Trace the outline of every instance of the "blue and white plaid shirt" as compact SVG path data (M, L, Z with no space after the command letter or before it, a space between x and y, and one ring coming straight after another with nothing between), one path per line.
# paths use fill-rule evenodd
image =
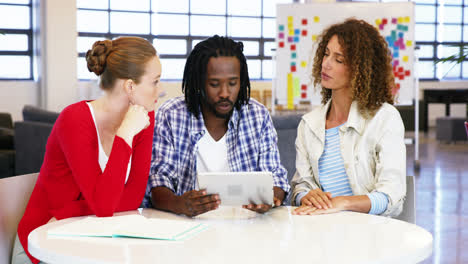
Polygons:
M155 113L155 126L151 167L145 198L142 206L151 207L151 189L158 186L163 186L168 188L178 195L196 188L196 178L197 166L196 161L197 143L206 131L203 117L201 112L198 119L188 110L183 97L179 97L166 101ZM250 99L249 104L242 106L241 111L234 110L228 124L227 136L228 158L229 167L231 171L272 171L274 186L281 187L287 194L290 188L287 178L287 171L280 163L280 158L277 145L277 135L270 116L268 110L254 99Z

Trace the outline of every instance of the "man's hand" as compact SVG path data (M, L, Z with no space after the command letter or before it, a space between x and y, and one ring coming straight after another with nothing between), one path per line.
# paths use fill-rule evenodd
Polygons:
M330 192L324 192L319 188L315 188L317 189L310 190L301 200L301 205L310 206L312 206L318 209L328 209L333 208L332 202L332 196Z
M206 212L217 209L221 202L218 194L207 194L205 189L199 191L195 190L186 192L179 197L177 212L185 215L191 217L193 217Z
M268 211L272 208L272 206L268 204L250 204L246 205L243 205L243 208L248 209L254 211L258 213L262 213L262 214ZM273 203L275 207L280 206L285 197L285 193L281 188L274 186L273 188L274 194Z
M347 198L346 196L340 196L332 198L331 199L332 207L327 208L329 209L322 208L318 208L313 205L303 205L295 209L292 213L292 214L297 215L312 215L327 214L339 212L345 210L348 203Z

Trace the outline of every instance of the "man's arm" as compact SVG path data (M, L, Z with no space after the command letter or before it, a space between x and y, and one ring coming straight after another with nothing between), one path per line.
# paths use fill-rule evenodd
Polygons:
M177 214L183 214L192 217L218 208L220 201L219 196L216 194L207 195L206 190L201 190L199 191L195 190L189 191L180 196L175 195L171 190L165 187L156 187L151 189L151 200L154 208L161 210L173 212Z

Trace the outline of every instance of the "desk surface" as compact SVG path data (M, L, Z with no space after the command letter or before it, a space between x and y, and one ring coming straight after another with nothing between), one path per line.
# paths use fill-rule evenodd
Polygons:
M47 235L47 229L81 219L82 217L72 218L49 223L34 230L29 236L29 249L32 255L47 263L171 263L333 263L416 263L430 256L432 252L432 235L421 227L401 221L378 216L349 212L317 216L299 216L291 215L292 207L278 207L263 215L255 215L240 208L230 210L224 220L215 211L211 215L193 219L151 209L136 210L117 214L142 214L147 217L179 220L200 221L211 225L208 229L185 241L177 242L127 238L55 237Z

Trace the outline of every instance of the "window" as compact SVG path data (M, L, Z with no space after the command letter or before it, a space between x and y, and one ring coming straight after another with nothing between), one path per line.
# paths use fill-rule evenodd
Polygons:
M246 55L251 79L271 79L273 75L272 60L272 48L274 48L276 22L275 21L277 3L292 3L294 0L231 0L221 1L199 0L174 0L168 1L150 0L127 1L123 0L77 0L78 54L78 79L91 79L97 77L87 71L84 55L94 42L104 38L111 39L119 36L128 35L144 37L154 44L160 56L164 68L163 79L168 80L181 80L186 58L196 44L202 40L215 34L231 37L236 40L244 42L244 54Z
M418 72L420 79L425 80L458 79L468 79L468 60L460 64L452 63L444 63L434 64L439 59L453 55L460 50L455 45L468 45L468 0L414 0L415 6L415 35L416 45L419 46L418 56L419 56ZM367 2L402 2L402 0L371 0Z
M10 80L29 80L33 79L32 57L32 9L30 0L0 0L0 32L3 32L0 35L0 80Z

